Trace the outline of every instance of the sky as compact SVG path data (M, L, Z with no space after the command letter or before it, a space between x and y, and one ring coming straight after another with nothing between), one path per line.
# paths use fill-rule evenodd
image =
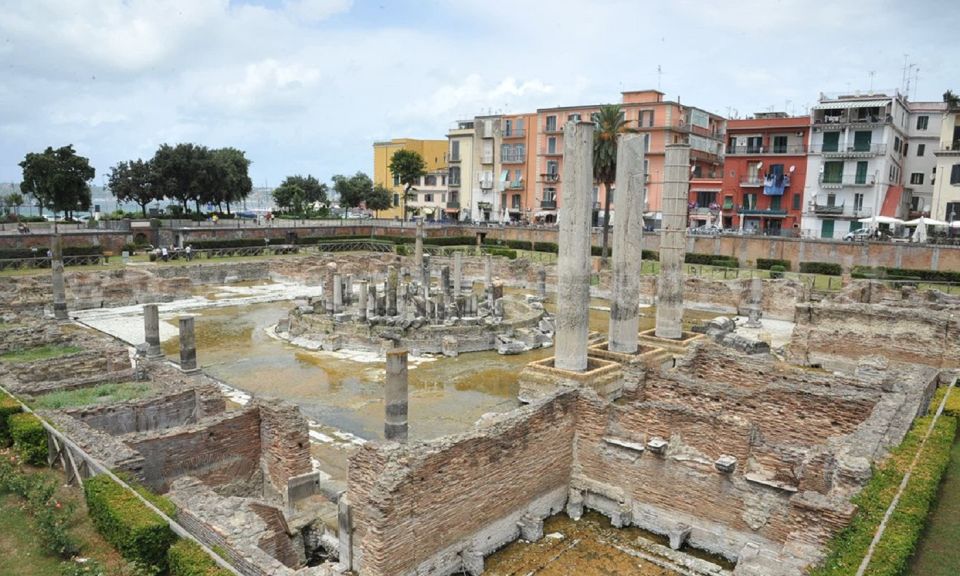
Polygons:
M486 113L531 111L545 107L619 102L620 91L659 87L668 97L726 116L773 110L804 114L822 92L903 87L905 62L920 70L909 91L912 100L940 100L945 89L960 90L960 4L954 0L736 0L591 0L31 0L0 0L0 182L20 182L20 163L28 152L71 144L96 167L98 185L118 161L150 158L161 143L193 142L211 147L233 146L246 151L254 186L277 186L286 175L311 174L326 182L336 173L372 172L372 142L398 137L443 138L456 120Z

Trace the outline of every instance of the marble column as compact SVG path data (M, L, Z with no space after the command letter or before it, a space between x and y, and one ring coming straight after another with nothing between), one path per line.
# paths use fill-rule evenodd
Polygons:
M55 320L69 320L66 302L65 284L61 237L58 235L54 235L51 240L51 263L52 277L53 309Z
M146 355L149 358L158 358L163 356L161 348L158 304L146 304L144 307L144 317L145 341L147 346Z
M423 222L418 220L416 224L415 253L415 270L421 270L424 264L423 259L423 247L424 229Z
M660 274L657 289L656 337L675 339L682 339L682 323L683 305L685 238L687 215L690 166L689 162L690 146L685 144L670 144L666 146L662 207L662 221L660 251Z
M457 297L460 295L462 288L462 253L458 251L454 253L454 275L453 279L454 293Z
M397 315L398 279L398 272L396 266L389 266L388 270L386 290L387 308L386 314L391 317Z
M197 370L197 362L195 332L195 324L194 317L189 316L179 318L179 339L180 369L185 372L191 372Z
M385 412L384 435L386 440L391 441L406 442L408 435L408 378L407 361L408 353L406 349L394 348L386 352Z
M361 322L366 322L367 318L368 296L368 280L359 280L359 301L358 308L359 318Z

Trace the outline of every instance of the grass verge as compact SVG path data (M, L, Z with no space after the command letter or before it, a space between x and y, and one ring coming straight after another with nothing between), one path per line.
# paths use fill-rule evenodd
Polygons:
M55 358L72 354L82 351L80 347L65 345L44 345L39 347L9 352L0 355L0 362L17 363L24 363Z
M54 392L35 397L27 402L34 409L60 409L121 402L139 399L149 395L151 391L150 385L143 383L110 383L99 385L94 387Z

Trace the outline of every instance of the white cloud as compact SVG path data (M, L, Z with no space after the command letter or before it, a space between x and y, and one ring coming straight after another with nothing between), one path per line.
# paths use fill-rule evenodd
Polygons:
M346 12L353 6L353 0L290 0L285 3L286 11L296 17L307 22L316 22L324 20L334 15Z

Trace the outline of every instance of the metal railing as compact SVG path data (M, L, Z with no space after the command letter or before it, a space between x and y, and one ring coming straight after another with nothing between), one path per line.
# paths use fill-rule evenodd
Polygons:
M554 173L549 173L540 174L541 181L546 182L554 183L560 181L559 173Z
M511 154L507 155L504 155L500 158L502 163L525 163L526 159L525 155L519 154Z
M550 209L557 209L557 204L556 200L542 200L540 203L540 208L545 210Z
M30 257L26 258L18 258L0 259L0 271L6 270L31 269L44 269L51 268L51 258L47 257ZM64 256L62 261L65 266L81 266L96 265L107 263L109 258L103 255L84 255L82 256Z
M807 151L807 145L800 145L783 145L779 146L775 145L766 147L762 146L737 146L727 147L726 155L756 155L779 154L805 154Z
M525 128L512 128L508 130L506 129L503 130L502 135L503 138L511 138L524 137L526 133Z
M869 175L843 174L838 177L821 174L818 178L818 183L823 187L827 188L831 187L854 186L873 186L876 182L875 175Z
M849 145L845 148L841 146L834 147L830 145L829 150L825 145L811 146L811 153L820 154L828 158L834 157L838 158L843 157L865 157L877 155L881 155L886 153L886 144L878 143L877 144L861 145Z

